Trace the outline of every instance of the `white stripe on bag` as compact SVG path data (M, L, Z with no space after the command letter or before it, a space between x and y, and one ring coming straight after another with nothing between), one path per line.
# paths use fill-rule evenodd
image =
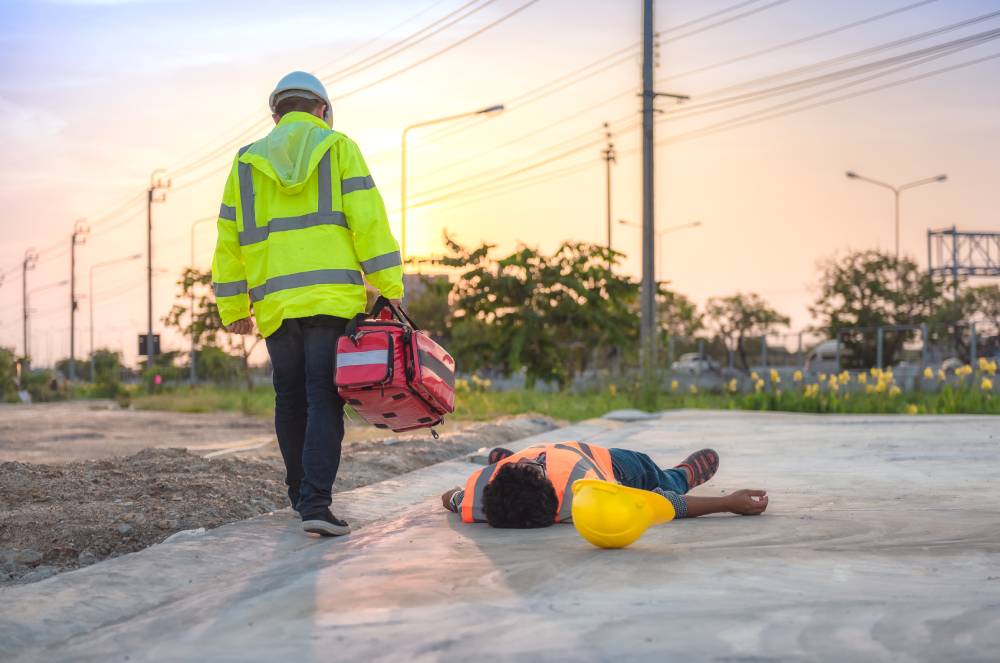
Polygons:
M388 361L388 349L375 350L356 352L351 352L337 355L337 368L343 367L367 365L386 365Z

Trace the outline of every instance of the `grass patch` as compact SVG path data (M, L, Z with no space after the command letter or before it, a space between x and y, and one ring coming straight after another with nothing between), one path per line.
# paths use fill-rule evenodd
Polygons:
M272 387L262 387L249 391L240 388L212 386L200 386L196 387L182 387L161 393L136 396L132 398L132 405L138 410L154 410L193 413L202 413L223 411L238 412L248 415L269 418L273 416L274 406L274 393Z
M802 389L765 389L755 393L693 393L678 389L649 395L634 391L620 391L613 386L602 392L587 393L520 391L497 392L475 388L460 388L457 395L458 407L452 418L459 420L489 420L500 416L536 413L563 420L576 421L600 416L609 411L629 408L660 410L683 409L720 409L845 414L1000 414L1000 397L971 385L962 387L947 385L934 392L870 393L843 390L835 392L825 389L808 394ZM236 388L198 386L194 388L179 388L165 393L137 396L132 400L136 409L187 412L231 411L264 418L273 417L274 394L271 388L263 386L250 392Z

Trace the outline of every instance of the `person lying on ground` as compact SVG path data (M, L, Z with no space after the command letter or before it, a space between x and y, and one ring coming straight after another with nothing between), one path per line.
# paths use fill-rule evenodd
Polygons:
M532 446L516 454L502 447L491 450L486 467L471 474L464 488L453 488L441 496L444 507L461 515L463 522L486 522L497 528L537 528L571 521L572 495L571 486L575 480L587 478L612 481L629 487L658 492L671 502L678 518L726 512L743 515L759 515L768 507L767 491L754 489L739 490L721 497L687 496L688 491L712 478L719 466L719 455L712 449L697 450L674 468L662 469L645 453L575 442L564 442Z

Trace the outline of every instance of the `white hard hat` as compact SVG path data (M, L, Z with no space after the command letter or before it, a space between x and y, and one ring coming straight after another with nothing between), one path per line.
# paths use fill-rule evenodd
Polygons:
M324 118L330 124L332 117L331 104L325 88L321 81L312 74L302 71L294 71L281 78L269 98L270 109L274 112L279 101L289 97L313 97L326 103Z

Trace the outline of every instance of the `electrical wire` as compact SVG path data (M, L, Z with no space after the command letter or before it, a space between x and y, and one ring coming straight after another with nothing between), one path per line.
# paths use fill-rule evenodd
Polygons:
M669 144L733 129L792 114L824 106L906 84L995 59L1000 57L1000 52L991 55L978 58L887 83L820 101L800 107L788 109L775 113L765 114L770 111L788 106L803 99L777 105L753 113L688 132L674 135L656 142L657 146Z

